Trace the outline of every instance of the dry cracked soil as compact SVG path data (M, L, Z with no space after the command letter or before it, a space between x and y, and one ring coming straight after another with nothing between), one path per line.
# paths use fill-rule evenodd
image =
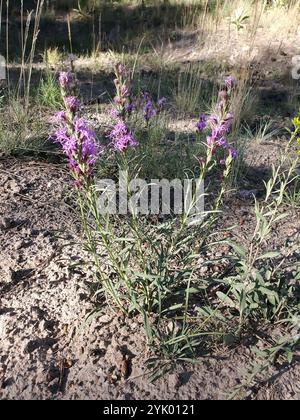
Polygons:
M242 344L237 348L219 347L212 353L202 357L197 365L181 365L154 383L148 380L145 361L149 356L143 332L142 322L139 318L128 321L103 306L101 316L87 318L94 308L89 286L93 282L92 267L87 264L84 269L78 262L86 259L81 246L82 238L76 214L72 209L71 181L62 164L39 161L29 158L20 159L2 156L0 160L0 249L0 399L7 399L176 399L224 399L242 380L245 371L256 359L248 344ZM291 366L278 365L271 368L267 380L251 392L250 398L263 399L300 399L300 365L295 363ZM298 250L300 226L298 213L283 228L282 233ZM240 200L229 212L230 218L244 217L243 229L247 230L253 221L249 212L249 206L244 200ZM260 154L266 159L266 152L259 147ZM275 147L265 147L272 154Z

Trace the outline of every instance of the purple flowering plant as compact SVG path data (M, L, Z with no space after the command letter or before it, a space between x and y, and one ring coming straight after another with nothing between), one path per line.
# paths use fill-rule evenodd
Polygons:
M55 127L55 131L51 137L53 141L57 143L61 146L64 153L67 157L69 166L71 173L75 180L75 186L80 187L87 186L91 184L93 177L93 170L101 151L101 149L97 141L96 134L89 126L89 122L80 116L80 101L76 95L76 83L74 74L70 72L65 71L60 73L58 78L63 99L64 109L56 113L52 121Z
M224 88L219 91L217 104L214 111L209 115L205 114L201 114L199 120L196 125L197 131L199 133L208 132L206 139L207 155L206 164L209 164L213 160L224 166L229 163L238 156L238 153L229 140L234 120L234 114L231 109L231 100L236 84L236 79L230 75L224 82Z
M134 108L131 98L130 79L127 71L125 67L122 63L118 63L115 67L115 76L114 83L116 91L116 95L114 101L115 107L113 111L113 116L118 117L124 120L126 115L131 113Z
M139 144L134 135L130 130L124 121L120 120L115 125L110 132L108 136L111 141L111 144L114 150L119 152L123 152L129 148L137 147Z
M118 63L115 67L115 76L114 83L116 91L116 95L114 98L114 106L111 112L111 115L115 121L114 125L108 133L107 137L110 141L111 148L118 152L124 153L129 149L133 148L139 145L139 143L129 125L129 120L134 111L141 112L148 128L151 120L162 112L166 105L166 98L161 98L155 103L150 93L148 92L142 92L138 97L133 97L131 90L131 86L130 77L125 67L122 63Z
M72 87L70 86L74 86L74 75L69 71L63 71L61 72L60 72L58 77L59 83L61 87L64 91L67 89L69 90Z
M152 95L148 92L143 92L141 96L141 107L143 112L143 116L146 122L147 126L148 126L150 121L161 113L165 108L167 101L165 97L159 98L157 102L154 101Z
M151 97L150 94L146 93L144 99L145 97L145 103L143 109L143 115L146 122L148 124L150 120L156 116L157 115L155 107Z
M114 98L114 107L111 112L111 115L115 121L115 123L107 133L107 138L109 139L112 150L121 153L125 153L127 149L133 148L139 145L139 143L130 129L127 121L129 117L135 109L135 105L131 99L131 93L129 76L125 67L122 63L118 63L115 67L115 76L114 83L116 91L116 95Z

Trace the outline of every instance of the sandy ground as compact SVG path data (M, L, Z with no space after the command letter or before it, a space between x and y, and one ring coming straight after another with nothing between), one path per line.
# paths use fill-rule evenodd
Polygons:
M82 259L88 261L81 249L81 236L75 213L71 208L71 183L63 165L37 161L2 157L0 161L0 240L0 399L225 399L242 380L246 369L257 361L250 347L260 341L255 337L236 348L218 346L210 353L200 358L197 365L182 365L153 384L149 383L144 364L149 356L140 319L127 320L105 307L100 308L101 316L87 318L95 307L91 297L89 286L93 281L91 267L80 268L77 264ZM300 399L300 366L296 362L290 366L279 363L268 371L267 380L245 394L241 394L241 398L274 399ZM242 229L246 235L253 221L249 203L236 198L232 207L228 208L228 223L243 217ZM272 239L275 243L281 235L295 247L294 258L298 248L300 227L299 214L295 214ZM255 152L258 167L269 155L274 157L274 146L258 147L261 157Z

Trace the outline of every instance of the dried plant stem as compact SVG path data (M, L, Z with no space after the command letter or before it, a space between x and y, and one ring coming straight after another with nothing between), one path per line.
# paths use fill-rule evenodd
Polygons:
M26 88L25 101L25 105L26 109L27 109L29 105L30 89L31 80L33 67L33 60L34 60L36 44L39 33L39 29L41 16L44 3L44 0L38 0L37 3L35 14L34 28L32 41L31 50L29 56L29 67L27 84Z
M68 35L70 50L71 55L73 52L72 42L72 38L71 23L70 14L68 14L67 17L68 34Z

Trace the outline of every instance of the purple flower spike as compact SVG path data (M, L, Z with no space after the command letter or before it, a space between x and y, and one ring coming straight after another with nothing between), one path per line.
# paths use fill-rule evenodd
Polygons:
M96 163L98 155L99 155L100 151L98 146L94 139L90 138L86 138L82 146L82 155L83 159L88 165L92 166Z
M66 128L58 128L55 133L54 133L52 137L54 141L60 143L62 146L64 143L64 142L68 141L69 137L68 132Z
M116 96L114 99L115 104L120 105L122 102L122 98L121 100L120 96Z
M64 153L67 157L70 170L72 175L75 180L75 185L79 188L89 184L92 179L94 167L102 150L97 142L96 134L89 126L88 121L78 116L78 112L80 109L80 100L76 97L68 94L74 86L75 80L71 72L61 72L59 76L59 82L62 89L64 100L64 111L58 112L52 120L57 128L52 137L53 141L60 144Z
M125 76L126 74L126 70L125 66L121 63L118 63L116 67L116 69L117 73L121 76Z
M125 107L125 110L127 114L131 114L134 110L135 112L136 106L136 105L132 103L129 103L131 104L127 104Z
M167 102L167 99L164 97L163 97L159 99L158 98L157 104L157 108L160 113L165 107Z
M224 149L228 147L228 142L226 138L224 137L222 137L216 141L216 144L220 147L224 148Z
M227 114L224 120L224 124L226 125L228 131L230 131L231 128L234 120L234 114L231 112Z
M61 128L56 131L52 137L52 138L55 142L60 144L63 150L63 151L68 158L71 159L76 150L76 138L73 136L69 136L69 135L66 129L62 128Z
M116 108L112 108L110 112L111 117L115 119L119 118L120 117L120 113Z
M64 153L69 159L69 166L74 169L76 173L80 166L79 162L88 166L87 171L91 173L92 166L95 164L100 153L99 147L96 141L95 134L88 126L86 120L77 118L74 125L75 131L75 135L70 135L67 128L62 127L57 129L53 136L53 140L61 145ZM80 154L80 158L78 161L78 157Z
M144 117L147 122L152 119L152 118L156 116L157 113L155 109L154 108L153 103L151 99L149 99L146 103L146 104L144 108Z
M71 72L60 72L59 77L59 82L61 87L65 89L70 87L70 86L74 81L74 80L73 76Z
M200 119L196 125L196 126L199 131L200 132L204 131L207 126L207 115L205 114L201 114Z
M138 146L139 144L133 134L127 126L123 121L119 121L113 128L109 135L109 137L112 143L112 147L117 151L122 152L128 149L129 148Z
M210 116L207 122L213 127L218 125L220 123L220 119L218 115L214 114Z
M229 150L229 152L232 158L235 159L238 157L238 152L237 150L232 148L232 149Z
M52 118L51 116L50 122L55 124L59 124L64 123L67 119L65 111L58 111Z
M207 138L207 144L209 152L208 159L216 158L220 165L227 165L227 159L230 158L230 162L238 156L238 152L232 147L232 143L228 141L228 136L230 135L234 121L234 114L230 111L232 107L231 98L232 91L236 85L237 81L234 77L230 76L225 79L225 86L219 91L218 98L214 113L208 115L202 114L196 126L198 131L201 132L208 127L210 132Z
M93 130L91 130L89 126L87 121L83 118L79 118L77 117L74 122L74 126L76 134L78 135L80 139L84 140L87 138L95 139L95 134Z
M229 76L225 78L225 84L228 90L230 90L230 91L236 86L237 82L236 78L233 76Z
M80 106L80 100L77 98L73 96L69 96L65 98L65 101L66 105L71 112L75 114L79 110Z
M129 89L125 84L123 87L122 85L121 92L122 97L129 97L130 95Z
M69 139L62 144L63 150L67 157L69 157L71 160L72 156L76 153L77 146L77 142L75 137L73 136L72 135Z

